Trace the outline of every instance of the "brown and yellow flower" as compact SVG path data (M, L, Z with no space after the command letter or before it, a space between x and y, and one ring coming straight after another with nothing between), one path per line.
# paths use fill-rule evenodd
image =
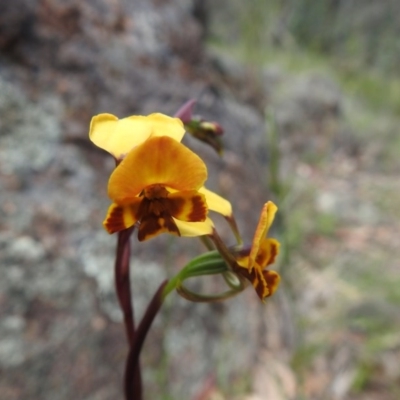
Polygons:
M166 232L181 236L196 236L210 234L213 229L213 223L207 216L208 208L219 210L228 213L230 203L202 187L207 177L207 169L203 161L194 153L176 140L168 136L158 136L149 138L140 145L133 148L115 169L110 177L108 188L108 193L113 202L109 209L104 224L105 229L111 234L128 228L138 223L139 227L138 237L140 241L149 239L161 233Z
M277 211L277 206L269 200L264 206L261 213L259 221L253 240L252 245L250 250L239 251L236 256L237 265L234 270L238 274L243 276L251 282L261 300L263 300L267 297L271 296L276 290L280 281L280 277L277 272L267 269L269 265L273 264L279 252L279 242L275 239L267 237L268 232Z
M156 113L145 116L131 116L121 119L111 114L103 113L93 117L91 121L89 135L90 140L97 146L112 154L117 161L122 160L132 148L141 144L148 139L152 137L168 136L180 142L185 132L182 121L178 118L173 118L160 113Z

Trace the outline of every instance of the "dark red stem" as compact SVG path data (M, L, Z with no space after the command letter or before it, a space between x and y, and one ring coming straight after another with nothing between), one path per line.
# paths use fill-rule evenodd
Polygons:
M115 269L115 280L116 290L120 306L122 309L127 338L131 348L133 341L135 328L134 323L134 315L131 296L130 275L130 237L133 231L133 227L129 229L125 230L118 233L118 238L116 254Z
M134 313L132 302L132 295L130 281L130 238L134 228L133 227L118 233L115 267L115 280L116 290L119 302L123 315L126 334L130 350L134 343L135 332ZM137 392L137 396L135 399L142 400L142 385L140 368L136 368L134 376L132 378ZM126 396L126 400L134 400L131 398Z
M140 370L139 357L145 339L154 319L161 307L163 302L163 290L168 281L166 279L160 286L154 295L135 333L133 344L130 349L126 365L125 376L125 398L128 400L142 400L142 389L138 386L135 378Z

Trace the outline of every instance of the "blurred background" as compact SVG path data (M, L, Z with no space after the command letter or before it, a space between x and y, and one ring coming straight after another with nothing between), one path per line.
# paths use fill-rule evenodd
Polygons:
M224 303L206 304L189 303L172 293L148 336L142 358L146 399L235 400L391 400L400 399L400 179L400 137L398 133L400 114L400 6L396 0L246 0L168 0L18 0L0 2L0 398L6 400L105 400L122 398L122 379L127 347L113 285L113 262L116 237L107 235L100 226L108 206L106 186L114 161L87 140L91 116L105 111L120 116L161 112L171 115L190 97L198 100L195 112L224 126L224 156L189 136L184 143L202 156L209 167L208 187L231 200L243 238L250 242L264 201L273 200L280 209L272 234L282 242L282 253L276 266L284 279L277 294L262 305L251 289ZM166 235L142 244L133 239L132 274L135 309L138 319L157 286L203 250L198 239L176 239ZM221 288L215 279L193 283L197 290L213 292ZM228 245L235 242L224 221L216 218L217 228Z

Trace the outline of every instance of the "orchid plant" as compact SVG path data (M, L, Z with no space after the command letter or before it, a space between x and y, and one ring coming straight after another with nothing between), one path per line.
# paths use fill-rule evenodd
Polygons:
M276 205L269 200L264 206L251 245L244 245L234 217L230 202L204 186L208 175L207 167L201 158L180 142L186 131L213 147L218 153L222 153L222 128L217 122L209 122L193 115L194 100L190 100L172 117L158 113L145 116L132 116L121 119L111 114L99 114L92 118L89 135L91 141L114 157L116 166L109 179L108 194L112 202L103 223L107 233L118 235L115 264L115 280L117 296L123 315L129 351L125 368L124 389L126 400L141 400L143 395L139 357L144 341L154 319L167 296L174 291L186 299L196 302L207 302L223 300L242 292L249 284L253 286L259 298L263 301L274 293L279 285L280 277L278 273L268 268L275 260L279 252L279 242L267 235L277 210ZM168 233L177 236L200 237L207 250L192 260L175 276L160 284L139 324L135 326L130 277L130 238L136 229L139 242L149 240L163 233ZM209 295L193 292L184 284L187 279L200 276L222 274L228 287L225 292ZM221 214L229 224L238 243L230 248L222 241L209 214L210 210Z

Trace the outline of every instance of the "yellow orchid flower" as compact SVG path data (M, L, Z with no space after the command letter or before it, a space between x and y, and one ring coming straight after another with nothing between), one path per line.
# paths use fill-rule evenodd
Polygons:
M100 114L93 117L91 122L89 136L92 142L99 147L109 152L120 163L132 149L142 144L147 140L154 137L169 137L180 143L185 132L182 121L178 118L173 118L163 114L155 113L148 116L131 116L126 118L120 119L111 114ZM232 208L229 202L223 198L203 187L197 190L206 197L209 209L217 212L228 218L232 216ZM210 233L212 222L208 218L204 221L200 222L187 222L179 220L175 221L178 228L182 236L198 236L200 232ZM142 166L136 166L139 172Z
M280 282L280 277L278 273L267 269L269 265L273 264L279 252L280 243L275 239L267 237L268 231L272 223L278 207L271 201L264 204L256 230L250 251L239 252L235 257L238 265L234 269L235 272L249 280L252 284L261 300L274 294Z
M185 131L182 121L178 118L174 118L160 113L156 113L145 116L132 116L121 119L111 114L103 113L93 117L91 121L89 135L90 140L97 146L110 153L118 161L122 160L131 149L141 144L148 139L152 137L167 136L179 142L181 141Z
M225 212L231 212L230 203L203 187L204 182L207 178L207 169L203 161L194 153L182 144L168 136L150 137L140 145L132 149L111 174L108 187L108 193L113 202L109 209L104 224L105 229L111 234L128 228L139 222L139 230L138 237L140 241L149 239L163 232L167 232L180 236L197 236L211 234L213 230L213 222L207 217L208 209Z

